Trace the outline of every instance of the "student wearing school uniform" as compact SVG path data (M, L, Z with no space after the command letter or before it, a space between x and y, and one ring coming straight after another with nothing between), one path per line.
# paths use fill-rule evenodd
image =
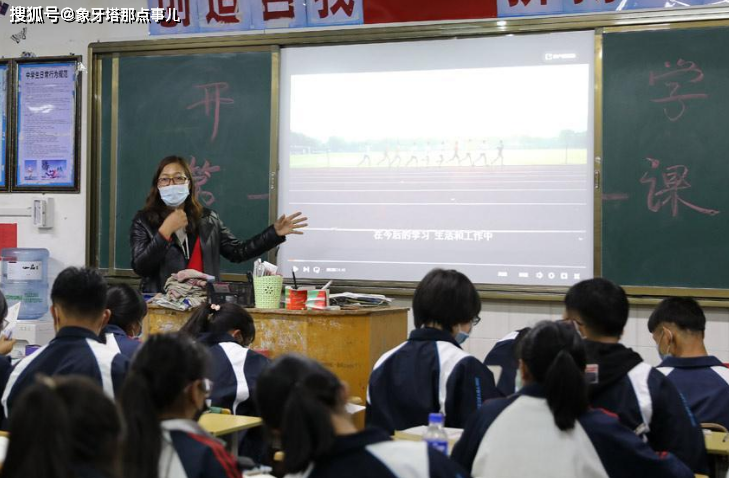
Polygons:
M648 329L657 345L662 361L657 369L667 376L683 395L697 420L702 423L716 423L729 428L729 370L717 357L708 355L704 342L704 335L706 320L703 310L693 298L681 297L671 297L663 300L652 313L648 322Z
M516 392L520 388L518 372L518 359L516 352L519 342L531 328L527 327L522 329L512 332L497 342L484 360L484 364L493 372L496 367L498 370L498 374L497 388L504 398Z
M470 470L474 477L520 478L530 476L544 478L631 478L691 478L695 474L672 454L657 454L629 429L623 426L615 416L599 409L590 409L584 373L586 362L586 354L583 342L572 325L562 322L543 321L537 324L524 338L519 347L519 372L524 386L511 397L488 401L470 420L452 454L453 460Z
M205 304L195 312L181 330L193 337L208 348L212 358L211 376L214 386L210 400L211 406L229 409L233 414L248 416L258 416L258 411L253 398L257 380L262 371L270 362L268 358L248 348L255 338L255 327L253 319L245 309L237 304L226 303L221 305L213 304ZM263 461L264 439L259 429L253 429L241 434L239 454L253 459L257 462Z
M571 287L565 297L565 318L574 322L585 341L591 372L595 372L595 378L589 386L589 395L592 406L607 409L618 415L622 423L646 440L656 452L671 452L684 462L697 474L706 474L708 468L704 437L699 423L692 414L678 390L663 374L643 361L639 354L619 343L628 319L629 306L626 294L622 288L606 279L597 278L579 282Z
M273 436L279 438L284 454L284 466L289 478L400 478L404 477L435 478L468 478L468 474L441 452L427 446L424 442L392 441L386 433L376 427L358 431L346 409L348 389L335 375L313 360L297 355L285 355L276 359L261 375L256 393L263 421Z
M14 404L20 393L34 382L36 375L43 374L48 376L67 375L80 375L87 376L100 385L106 394L112 398L121 387L128 365L128 358L116 353L100 342L99 335L109 317L109 312L106 308L106 296L107 284L101 273L94 269L70 267L63 270L54 281L51 292L52 303L50 310L57 333L52 341L18 363L8 378L2 397L2 406L6 417L10 418Z
M123 462L123 477L128 478L240 478L241 474L234 459L225 449L224 445L201 428L197 421L202 413L211 394L212 383L209 379L209 352L184 333L152 335L140 348L135 355L121 393L120 406L126 422L126 431Z
M0 473L0 478L59 478L63 477L84 478L118 478L122 433L122 423L115 404L103 392L99 386L87 377L75 376L53 378L39 376L36 382L27 387L19 398L9 423L9 432L12 437Z
M102 337L107 346L130 359L141 343L138 338L142 332L142 322L147 313L147 305L142 295L127 284L109 286L107 293L107 307L110 312L109 322L102 331Z
M416 329L412 331L407 341L382 355L375 365L369 381L366 418L367 424L379 427L388 432L428 424L428 414L438 412L445 414L445 426L462 428L471 414L487 399L500 396L495 386L492 374L479 360L462 350L461 346L480 319L481 302L475 287L465 275L454 270L435 269L426 275L416 289L413 300L413 312Z
M4 390L4 387L12 370L10 354L16 341L15 339L8 339L3 336L0 336L0 398ZM0 332L6 327L6 319L9 307L2 291L0 291L0 322L2 322L2 326L0 328Z

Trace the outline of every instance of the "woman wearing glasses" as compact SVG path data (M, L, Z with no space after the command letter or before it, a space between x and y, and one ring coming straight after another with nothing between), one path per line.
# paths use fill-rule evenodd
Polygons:
M500 396L495 386L492 373L477 359L460 348L480 320L481 300L472 282L463 274L454 270L433 269L417 286L413 299L413 311L415 327L406 342L386 353L378 360L370 377L367 400L367 423L391 432L428 424L429 413L439 412L445 414L445 427L463 428L469 416L480 407L484 400Z
M153 178L151 187L144 208L134 217L131 229L132 269L142 277L141 289L145 292L163 292L165 283L171 274L187 269L193 269L220 278L220 255L233 262L241 262L259 256L283 242L287 234L303 234L299 229L306 227L306 218L297 213L290 216L283 216L261 233L245 241L238 240L223 223L216 212L202 207L197 198L192 174L185 160L176 156L168 156L161 161Z

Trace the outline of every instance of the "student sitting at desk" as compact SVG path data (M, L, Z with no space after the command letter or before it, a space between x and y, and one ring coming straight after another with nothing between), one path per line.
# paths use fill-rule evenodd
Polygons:
M12 438L0 474L0 478L59 478L63 477L86 478L117 478L122 436L122 423L115 404L106 396L98 385L86 377L74 376L54 378L41 377L21 394L10 421L9 432Z
M668 451L674 454L691 468L695 473L706 474L708 467L704 438L700 427L675 386L661 373L643 361L639 354L619 343L628 319L629 306L626 294L621 287L605 279L596 278L581 282L571 287L565 297L565 318L574 321L585 340L589 364L594 377L589 386L590 401L592 406L607 409L617 414L623 424L648 441L649 445L658 452Z
M518 369L518 360L516 352L519 343L524 336L529 332L530 328L527 327L511 333L497 342L485 358L484 363L490 369L497 367L500 369L498 374L497 388L502 395L506 397L516 392L521 386L519 382Z
M184 334L161 334L151 336L136 353L120 397L120 405L127 424L123 463L123 477L131 478L240 478L241 474L232 456L227 452L222 444L202 429L196 421L205 407L205 401L210 397L212 384L208 378L209 355L206 349Z
M106 282L101 273L93 269L70 267L62 271L54 281L51 292L51 312L57 332L56 336L52 341L18 363L9 377L2 396L2 404L6 417L11 417L13 405L20 393L34 382L37 374L43 374L48 376L63 375L83 375L89 377L102 387L105 393L112 398L121 387L128 365L128 359L122 355L115 353L99 341L99 335L109 316L109 312L106 308Z
M358 432L345 408L348 400L348 389L335 375L313 360L293 355L284 355L274 361L260 376L256 396L264 423L281 442L284 455L284 466L289 477L324 478L386 478L409 477L468 478L467 473L440 452L427 446L424 442L392 441L384 431L373 428Z
M236 415L259 416L253 398L257 380L261 372L270 363L268 358L248 348L255 338L255 327L252 317L244 308L236 304L226 303L221 305L205 304L198 309L180 331L187 333L208 347L212 357L212 380L215 385L210 398L212 406L229 409ZM259 462L263 459L262 452L263 439L258 429L247 431L241 442L239 454L250 457Z
M571 324L544 321L537 324L524 338L519 347L519 371L524 385L518 393L507 398L487 402L470 420L453 452L452 459L471 471L473 477L519 478L523 477L558 478L608 477L613 478L649 478L694 477L690 469L673 455L656 453L629 429L620 424L616 417L602 410L590 410L584 373L586 362L585 345Z
M657 345L659 353L663 359L658 368L681 392L698 421L702 423L717 423L729 429L729 369L718 358L708 355L704 343L704 335L706 320L703 310L693 298L673 297L662 301L652 313L648 322L648 328Z
M102 332L103 338L108 346L117 353L120 353L130 359L141 343L137 338L142 334L142 322L147 313L147 306L142 295L127 284L109 286L107 293L107 307L110 312L109 322Z
M416 328L406 342L387 352L377 361L370 377L367 395L367 423L391 432L428 424L429 413L439 412L445 414L445 427L462 428L471 414L480 407L484 400L500 396L495 387L492 373L477 359L460 348L480 319L481 301L475 287L466 276L454 270L435 269L426 275L416 289L413 300L413 314Z

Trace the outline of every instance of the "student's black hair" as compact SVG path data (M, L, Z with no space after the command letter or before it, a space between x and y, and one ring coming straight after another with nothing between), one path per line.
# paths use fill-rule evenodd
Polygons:
M207 350L188 336L180 333L156 334L148 338L135 354L121 392L119 403L126 422L127 430L125 441L123 460L123 476L127 478L157 478L162 442L162 434L159 418L160 414L169 409L178 399L190 383L207 377L208 372L209 358Z
M109 286L106 294L107 302L106 307L112 312L108 324L118 326L128 333L132 325L142 322L147 313L147 305L143 297L137 290L126 284L118 284Z
M68 267L61 272L54 281L51 292L51 297L53 304L59 306L67 313L82 319L98 319L106 308L106 299L107 283L102 274L96 269L88 268Z
M71 478L75 475L74 468L82 466L90 467L106 477L118 477L119 452L122 435L122 422L115 405L91 379L79 375L55 378L39 377L38 382L28 387L20 396L9 420L9 432L12 436L0 476L4 478L27 477L52 478Z
M514 359L518 361L520 357L519 354L521 343L526 335L531 331L531 327L525 327L518 330L517 335L514 340L513 345L513 349Z
M280 432L282 448L284 453L284 466L287 473L295 473L304 471L310 463L328 454L334 444L336 435L331 420L331 414L341 412L345 407L342 384L336 376L316 361L297 355L284 355L274 360L259 377L257 382L256 399L262 419L268 429Z
M455 270L433 269L420 282L415 291L413 299L413 310L415 327L420 328L427 324L438 324L449 333L456 325L465 324L477 317L481 309L481 300L472 282L463 274Z
M620 337L628 320L629 306L626 294L622 287L604 278L595 278L579 282L571 287L565 296L564 303L568 312L576 312L589 330L603 336Z
M0 322L2 322L6 317L8 313L8 305L4 295L1 290L0 292Z
M672 323L681 329L687 331L704 333L706 324L706 318L701 307L695 299L688 297L672 297L662 300L652 313L648 321L648 330L652 333L661 323Z
M561 431L573 429L576 418L588 410L589 404L584 372L586 361L586 353L583 342L572 324L565 322L541 321L533 327L520 343L519 354L535 381L542 385L549 407L554 417L555 423Z
M243 337L244 345L248 345L255 340L255 327L253 319L247 311L242 306L232 303L225 303L220 305L216 305L206 304L198 308L181 329L181 331L193 337L196 337L203 333L226 333L232 330L240 330Z

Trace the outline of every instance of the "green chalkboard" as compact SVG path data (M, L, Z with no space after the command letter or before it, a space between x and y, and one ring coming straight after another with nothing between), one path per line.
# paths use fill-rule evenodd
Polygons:
M157 164L163 157L174 154L182 156L192 163L195 179L200 188L198 197L203 205L217 211L226 225L240 238L247 238L263 230L269 223L269 186L271 145L272 52L266 51L169 55L124 56L118 57L118 108L114 111L110 60L104 57L102 72L102 124L100 165L99 264L117 270L131 269L129 230L134 214L143 207ZM114 118L117 132L115 197L112 185L113 172L111 132ZM222 260L222 273L242 273L250 269L250 264L235 264ZM110 241L110 221L115 221L114 241ZM116 217L109 219L112 200L116 207Z
M602 190L602 275L623 285L720 289L729 289L729 131L726 121L729 111L729 28L715 27L612 33L605 34L603 40L603 137Z

